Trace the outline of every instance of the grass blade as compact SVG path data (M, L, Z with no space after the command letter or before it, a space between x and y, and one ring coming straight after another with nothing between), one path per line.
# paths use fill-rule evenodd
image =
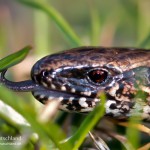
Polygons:
M70 26L61 15L61 14L52 7L46 3L37 1L22 0L18 0L18 1L31 7L34 8L38 9L42 11L48 15L57 25L61 30L73 46L78 46L82 45L80 40L76 34L74 32Z
M38 114L36 112L35 107L31 104L33 104L31 101L22 99L21 97L17 97L14 93L2 87L0 87L0 91L1 91L0 95L0 99L4 101L3 102L7 104L13 108L19 113L30 123L31 127L31 129L39 135L40 139L46 143L49 143L50 139L51 140L54 142L55 146L59 148L61 150L67 149L71 149L70 143L68 143L65 145L64 146L59 143L60 141L65 139L66 137L64 133L59 126L51 121L46 123L41 122L36 118L38 118Z
M100 18L98 13L97 9L92 7L91 10L91 29L92 27L91 32L92 32L91 37L91 44L96 46L99 45L100 45L100 40L101 26Z
M150 32L145 39L139 44L137 45L143 48L149 47L148 48L150 47Z
M105 95L103 95L99 98L101 98L101 104L96 107L86 118L79 128L76 132L68 141L68 142L73 144L74 145L73 150L77 150L83 142L85 138L89 131L93 128L103 115L104 113L105 107L104 109L105 98L106 100Z
M0 71L2 71L9 68L10 67L11 67L17 64L23 60L27 55L29 52L31 48L31 46L27 46L25 47L19 51L8 56L0 60Z

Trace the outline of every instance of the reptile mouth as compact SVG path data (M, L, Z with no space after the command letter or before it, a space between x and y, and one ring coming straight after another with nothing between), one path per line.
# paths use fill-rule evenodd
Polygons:
M51 88L50 89L43 86L41 86L35 83L34 81L30 80L22 81L18 82L14 82L10 81L5 78L5 74L7 70L4 70L1 74L0 78L0 82L2 83L8 88L14 91L31 92L32 92L33 96L42 103L45 104L49 101L56 100L58 100L60 103L60 109L63 110L71 112L88 112L92 111L100 100L98 98L90 96L84 96L76 93L72 93L68 91L64 91Z
M84 112L88 112L92 110L98 104L100 100L98 98L94 98L89 96L83 96L78 94L59 90L49 89L42 86L37 86L32 92L33 96L37 99L42 103L45 104L49 102L50 101L54 100L58 100L60 103L60 107L58 107L62 110L69 111L73 112L72 111L78 112L76 111Z

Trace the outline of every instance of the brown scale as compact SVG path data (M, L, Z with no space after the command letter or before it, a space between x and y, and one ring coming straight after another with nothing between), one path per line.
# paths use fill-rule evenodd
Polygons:
M111 63L117 67L119 67L124 71L128 69L133 69L131 68L141 66L141 63L148 65L150 68L150 61L148 53L149 52L141 49L139 49L136 53L133 48L112 48L94 47L79 47L81 48L72 49L68 51L65 51L65 56L63 51L56 55L58 56L56 57L55 58L56 54L52 55L51 56L51 60L48 55L43 59L41 63L40 69L44 68L45 69L54 69L54 70L60 67L61 66L76 66L76 63L81 64L90 64L88 65L98 64L98 63L102 66ZM93 59L94 56L97 56L97 59ZM87 49L87 51L84 50ZM131 51L132 49L133 51L133 52Z
M90 101L87 106L88 108L92 106L94 109L95 105L91 105L95 98L99 100L100 93L105 93L107 97L106 102L106 109L108 113L113 118L116 114L120 117L127 119L132 113L135 109L136 111L140 108L139 112L142 118L143 119L150 122L150 50L139 49L133 48L123 48L101 47L94 47L91 46L87 47L82 47L71 49L66 51L51 55L49 55L39 60L33 67L31 73L31 80L20 82L14 82L10 81L5 78L5 70L1 74L0 82L10 89L17 91L27 91L38 94L36 95L33 94L35 98L42 102L46 103L46 100L50 100L50 96L60 100L63 108L63 103L65 106L65 99L68 106L66 110L76 112L84 111L84 106L85 99ZM65 67L76 68L74 67L84 68L85 66L90 68L89 72L84 72L81 68L83 75L82 80L77 76L80 74L76 73L74 77L73 74L68 72L68 76L66 76L65 80L61 80L58 84L58 78L61 77L61 70L59 77L57 77L57 74L56 70ZM102 81L100 76L100 80L98 80L97 76L91 75L96 78L96 80L89 78L88 74L91 69L96 69L100 72L104 72L108 74L108 78L99 83L93 83L93 81ZM68 103L67 99L71 97L75 97L77 101L72 101L72 103ZM136 127L150 134L150 130L138 126ZM136 98L137 92L141 92L146 96ZM83 92L87 92L94 93L94 95L92 94L87 95ZM45 69L48 73L44 74ZM70 79L73 77L74 81ZM89 109L91 111L93 110Z

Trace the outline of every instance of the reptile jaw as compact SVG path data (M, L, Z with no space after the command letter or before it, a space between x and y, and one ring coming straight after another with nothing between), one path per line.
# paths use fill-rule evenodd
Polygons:
M87 96L84 96L73 93L69 93L62 91L55 90L51 89L46 89L45 87L39 86L33 91L32 92L33 96L37 99L44 104L48 103L49 101L56 100L60 101L60 109L63 110L70 112L88 112L92 111L95 107L100 101L100 99L99 98L95 98Z

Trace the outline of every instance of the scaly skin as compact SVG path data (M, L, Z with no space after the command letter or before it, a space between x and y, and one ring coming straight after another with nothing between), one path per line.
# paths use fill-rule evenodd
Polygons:
M94 47L81 47L51 55L45 57L39 60L33 67L31 73L32 80L25 81L17 83L9 81L4 77L5 72L2 73L1 78L1 82L5 84L9 88L16 91L31 91L34 97L41 102L45 104L52 99L60 100L60 109L67 111L72 112L86 113L92 111L97 104L101 102L100 97L101 93L105 93L107 98L105 106L106 110L105 115L113 118L122 119L127 119L132 115L140 115L143 120L150 121L150 50L127 48L116 48Z

